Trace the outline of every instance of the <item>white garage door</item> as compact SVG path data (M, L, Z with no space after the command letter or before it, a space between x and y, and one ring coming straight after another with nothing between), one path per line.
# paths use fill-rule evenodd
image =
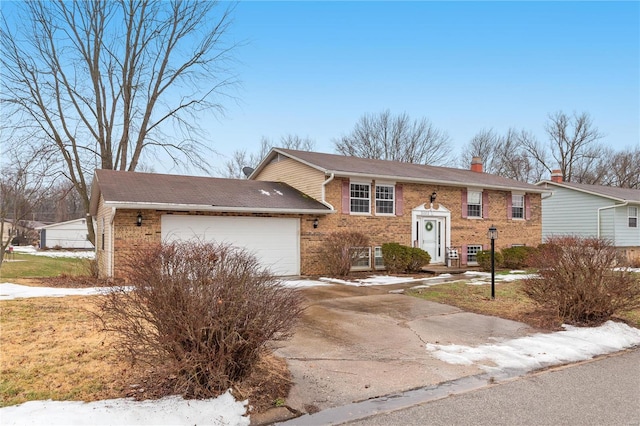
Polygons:
M187 240L197 238L206 241L213 241L221 243L226 243L245 248L257 256L262 265L269 268L275 275L300 275L299 228L299 219L293 218L222 217L200 216L163 215L161 219L161 233L163 241Z

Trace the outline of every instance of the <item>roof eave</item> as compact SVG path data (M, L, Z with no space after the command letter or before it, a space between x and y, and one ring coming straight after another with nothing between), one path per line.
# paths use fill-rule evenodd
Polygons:
M288 158L292 159L315 169L325 173L330 172L326 169L321 167L316 164L306 161L300 158L285 152L277 148L272 148L271 150L258 165L252 173L248 177L249 180L253 180L272 159L276 154L282 155Z
M535 183L535 185L549 184L553 185L567 189L573 190L587 194L596 196L608 199L622 203L637 203L638 201L626 199L608 195L571 186L564 185L560 182L556 182L545 180Z
M477 182L459 182L448 180L421 178L416 178L399 176L357 173L353 173L334 170L327 170L328 173L334 173L338 177L360 178L365 179L378 178L382 180L387 180L414 183L426 183L437 184L445 186L474 187L480 187L488 189L505 190L511 191L515 190L519 191L523 191L531 193L547 193L549 190L538 189L532 188L533 184L526 188L522 187L514 186L480 184Z
M327 214L336 213L336 211L328 209L303 209L281 208L267 208L219 206L196 204L155 203L105 201L105 206L117 209L163 210L186 211L228 212L239 213L268 213L291 214Z

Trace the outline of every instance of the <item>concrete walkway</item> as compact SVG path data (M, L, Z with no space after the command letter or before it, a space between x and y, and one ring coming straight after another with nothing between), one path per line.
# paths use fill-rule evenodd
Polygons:
M390 292L410 285L370 287L332 286L303 289L308 305L294 337L277 348L276 354L287 360L295 384L286 401L288 407L302 413L310 413L375 397L436 384L483 373L477 366L452 365L433 358L425 348L425 343L473 345L515 338L539 331L519 322L465 312L457 308Z

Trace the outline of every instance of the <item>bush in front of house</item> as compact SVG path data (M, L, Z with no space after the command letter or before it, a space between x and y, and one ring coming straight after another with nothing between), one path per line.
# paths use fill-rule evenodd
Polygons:
M503 267L511 269L524 269L530 267L531 265L530 257L535 253L536 249L535 247L525 246L516 246L508 248L503 248L501 251L503 259Z
M369 256L370 245L369 238L365 235L359 232L349 231L338 231L328 235L321 245L320 256L324 269L329 275L343 277L350 274L352 266L357 260L365 256Z
M484 250L477 252L476 256L477 262L480 267L482 271L491 272L491 251ZM494 256L495 268L502 267L503 263L503 257L501 251L494 251Z
M538 305L554 312L561 321L577 325L596 325L604 322L618 312L640 308L640 277L623 268L614 269L618 264L618 255L614 246L608 240L571 236L551 238L531 256L531 264L539 270L539 277L525 278L522 291Z
M258 361L266 352L266 342L290 337L292 328L302 311L300 294L294 290L281 287L278 280L267 270L263 269L254 256L243 250L230 246L198 242L183 242L159 245L140 251L128 262L128 287L116 287L102 298L99 315L107 331L114 331L119 338L115 349L134 363L146 363L155 376L159 377L164 393L178 393L191 398L209 398L225 391L248 376Z
M386 243L381 246L384 264L388 273L400 273L420 271L422 267L428 265L431 259L430 255L422 249L401 245L397 243Z

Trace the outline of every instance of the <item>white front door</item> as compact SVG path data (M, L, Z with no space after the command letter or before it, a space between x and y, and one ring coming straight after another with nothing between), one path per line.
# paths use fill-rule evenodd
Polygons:
M444 218L439 218L431 217L429 218L422 218L421 229L421 243L420 248L428 252L431 257L431 263L440 263L444 262L444 254L445 250L444 243Z

